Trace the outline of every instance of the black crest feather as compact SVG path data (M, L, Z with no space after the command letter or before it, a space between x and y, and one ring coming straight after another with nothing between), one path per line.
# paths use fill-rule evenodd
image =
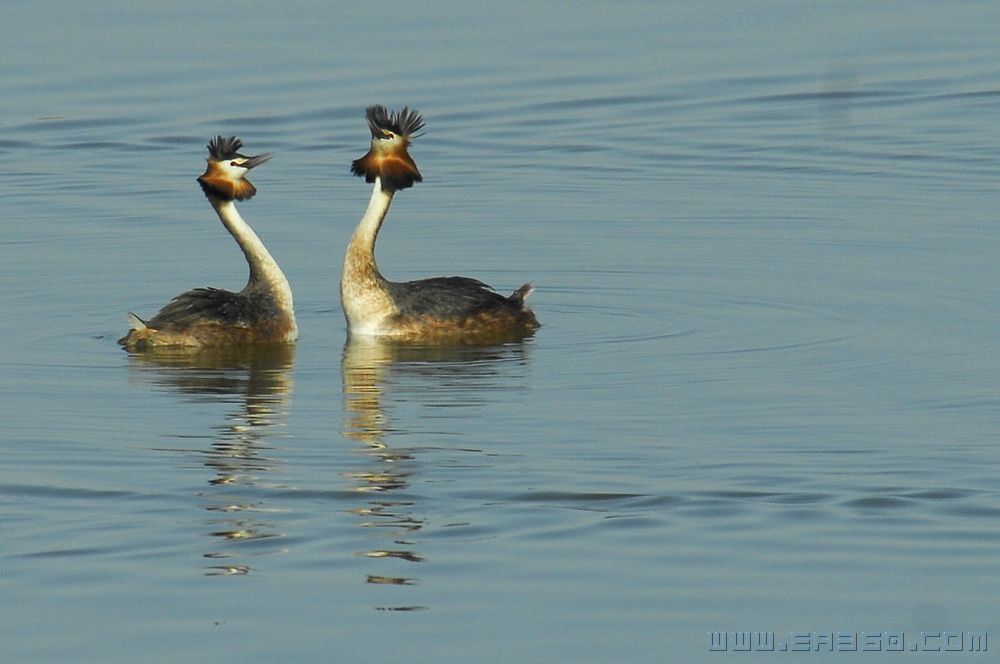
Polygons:
M207 146L211 157L216 160L222 160L231 159L240 156L239 151L243 145L242 141L238 138L234 136L226 138L219 135L215 138L210 140Z
M367 182L372 183L379 177L383 189L393 191L409 188L423 179L416 164L410 156L407 149L412 134L423 128L424 124L421 114L406 107L397 112L390 112L382 105L371 105L366 110L366 117L372 136L371 148L364 156L352 162L351 171L355 175L365 177ZM383 140L387 131L392 133L396 136L387 142Z
M395 112L389 112L383 105L371 105L366 110L366 117L373 136L377 138L379 129L388 130L405 137L409 137L424 127L424 122L420 113L407 107Z

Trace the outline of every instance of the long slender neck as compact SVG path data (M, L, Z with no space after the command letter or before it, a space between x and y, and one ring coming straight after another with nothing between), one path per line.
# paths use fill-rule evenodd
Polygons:
M380 177L376 177L370 202L353 235L344 260L341 283L341 301L351 332L377 329L383 319L394 311L394 305L388 291L388 283L378 270L374 255L374 248L378 233L392 201L393 190L383 191Z
M376 240L382 224L392 202L393 190L383 191L380 178L376 177L371 197L368 206L353 235L346 254L342 275L342 283L364 279L382 280L375 261L374 250Z
M284 274L261 240L239 213L233 201L220 199L209 195L209 200L223 224L243 251L250 269L249 281L243 291L264 291L272 294L279 305L291 311L293 304L290 286Z

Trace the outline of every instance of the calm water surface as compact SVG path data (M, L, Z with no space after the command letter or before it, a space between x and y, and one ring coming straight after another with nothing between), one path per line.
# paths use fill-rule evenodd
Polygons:
M105 0L90 4L16 3L0 27L2 86L0 288L0 543L3 647L6 661L385 661L680 662L736 658L734 631L774 633L775 647L798 640L822 652L782 654L783 661L884 660L901 635L907 661L940 661L920 632L1000 635L1000 433L997 182L1000 171L1000 13L994 3L670 4L655 3L354 5L241 3L227 11L194 2L149 8ZM370 191L347 168L367 147L363 108L369 103L416 107L428 123L412 149L426 182L397 196L379 244L380 266L393 279L468 273L508 291L531 279L542 330L526 343L479 349L416 348L347 341L337 288L342 252ZM253 178L261 194L240 206L287 272L295 293L301 340L287 352L150 359L128 356L115 345L129 309L147 317L178 292L197 286L242 287L246 266L195 185L208 139L218 133L241 135L248 151L276 154ZM877 632L882 653L829 653L824 637ZM713 632L726 633L728 653L708 653ZM990 654L965 652L961 661L988 661Z

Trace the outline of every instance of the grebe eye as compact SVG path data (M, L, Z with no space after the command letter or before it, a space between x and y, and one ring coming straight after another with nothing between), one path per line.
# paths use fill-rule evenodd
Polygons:
M234 166L239 166L238 162L234 160L230 162L230 165L236 167Z

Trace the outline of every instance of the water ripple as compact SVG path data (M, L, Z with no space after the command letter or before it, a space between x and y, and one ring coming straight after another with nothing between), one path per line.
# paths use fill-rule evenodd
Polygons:
M93 489L73 487L46 485L0 484L0 493L14 498L18 497L51 498L85 501L99 499L110 499L135 500L141 497L128 491Z

